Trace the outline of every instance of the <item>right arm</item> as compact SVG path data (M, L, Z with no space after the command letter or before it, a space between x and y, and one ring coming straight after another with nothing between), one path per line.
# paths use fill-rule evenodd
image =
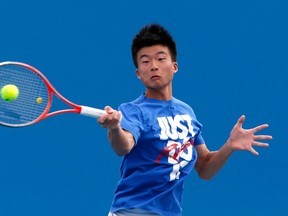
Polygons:
M122 129L120 125L121 116L121 112L112 109L112 108L108 106L104 108L107 113L103 114L102 116L98 118L98 123L102 126L100 127L107 128L108 130L108 138L110 142L113 149L117 155L121 156L129 153L133 147L135 143L133 136L130 132L127 131Z

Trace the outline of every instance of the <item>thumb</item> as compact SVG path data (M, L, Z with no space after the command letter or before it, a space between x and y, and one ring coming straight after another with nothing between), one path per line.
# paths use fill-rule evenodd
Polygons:
M104 109L107 113L111 113L115 110L113 108L109 106L105 106Z
M242 115L238 120L237 124L242 127L243 124L245 120L245 115Z

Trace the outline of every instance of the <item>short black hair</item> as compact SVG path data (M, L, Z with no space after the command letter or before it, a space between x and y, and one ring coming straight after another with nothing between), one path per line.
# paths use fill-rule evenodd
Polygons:
M152 24L150 25L145 25L134 38L132 43L132 47L131 48L133 61L136 68L138 67L137 58L137 54L140 49L144 47L156 45L162 45L167 46L171 54L172 58L172 60L176 62L177 58L177 53L176 44L173 38L170 34L165 28L158 24Z

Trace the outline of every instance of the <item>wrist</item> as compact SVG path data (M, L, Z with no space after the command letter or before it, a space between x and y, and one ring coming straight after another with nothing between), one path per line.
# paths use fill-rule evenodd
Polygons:
M232 142L230 138L231 137L229 137L224 146L227 152L231 154L232 152L233 154L234 150L232 146L233 146Z
M111 127L109 129L111 132L116 133L120 131L121 129L122 131L122 127L120 125L120 121L118 124Z

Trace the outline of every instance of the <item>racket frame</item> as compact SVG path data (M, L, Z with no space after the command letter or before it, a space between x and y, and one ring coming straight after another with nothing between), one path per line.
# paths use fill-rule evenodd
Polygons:
M39 70L32 66L25 63L12 61L5 61L7 62L2 62L0 63L0 67L6 65L10 64L11 65L15 65L23 67L33 72L39 76L43 81L45 84L47 88L48 94L48 100L46 108L40 116L34 120L24 124L15 125L13 124L5 124L1 123L2 125L12 127L19 127L26 126L37 123L38 122L44 119L55 115L67 113L76 113L87 116L97 118L106 113L106 111L99 109L86 106L84 106L78 105L70 101L60 94L53 86L49 81ZM68 105L72 107L72 109L65 109L54 111L49 113L50 109L52 105L53 98L53 94L55 95L62 101Z

